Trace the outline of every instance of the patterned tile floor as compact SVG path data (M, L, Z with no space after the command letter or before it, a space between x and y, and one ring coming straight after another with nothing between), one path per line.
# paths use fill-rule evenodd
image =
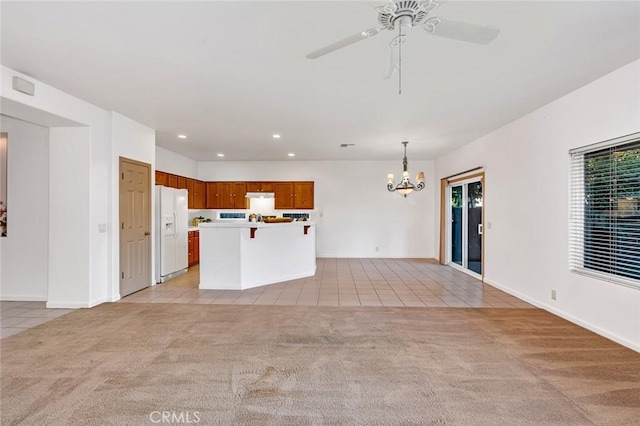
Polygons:
M0 304L0 338L4 338L53 319L72 311L68 309L47 309L44 302L24 302L2 301Z
M244 290L198 290L199 272L198 266L190 268L188 273L165 283L142 290L122 299L120 303L187 303L210 304L273 305L335 306L382 306L490 308L535 308L529 304L451 267L440 265L432 259L328 259L317 259L317 268L315 276Z

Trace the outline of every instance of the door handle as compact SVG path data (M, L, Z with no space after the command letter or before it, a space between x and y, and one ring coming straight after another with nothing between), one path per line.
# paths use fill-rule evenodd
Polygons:
M481 235L483 234L483 226L482 224L478 224L478 234Z
M149 236L150 234L149 230L148 232L147 230L144 234L145 236Z
M173 213L174 223L174 229L173 233L174 239L177 239L177 220L178 220L176 211L174 209Z

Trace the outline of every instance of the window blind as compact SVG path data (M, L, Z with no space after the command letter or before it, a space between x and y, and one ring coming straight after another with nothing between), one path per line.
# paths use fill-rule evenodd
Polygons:
M571 156L570 171L570 205L569 252L570 270L591 275L611 281L640 288L640 133L570 151Z

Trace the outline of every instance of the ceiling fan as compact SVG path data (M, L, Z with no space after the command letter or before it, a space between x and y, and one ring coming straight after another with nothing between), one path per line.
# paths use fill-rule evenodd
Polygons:
M385 78L390 78L397 69L400 77L400 94L401 92L401 46L407 39L408 32L414 27L421 26L426 34L481 44L489 44L496 38L500 31L498 28L444 19L429 15L448 0L389 0L386 4L376 7L378 14L378 21L381 26L370 28L311 52L306 57L310 59L315 59L357 42L374 36L385 30L393 31L398 29L398 36L394 37L390 44L391 49Z

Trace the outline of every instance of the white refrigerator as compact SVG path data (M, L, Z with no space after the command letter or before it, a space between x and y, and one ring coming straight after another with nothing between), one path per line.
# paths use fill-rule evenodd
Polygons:
M186 189L175 189L157 185L155 189L156 234L155 243L156 254L155 273L156 282L160 283L186 272L188 267L188 209L187 204L188 194Z

